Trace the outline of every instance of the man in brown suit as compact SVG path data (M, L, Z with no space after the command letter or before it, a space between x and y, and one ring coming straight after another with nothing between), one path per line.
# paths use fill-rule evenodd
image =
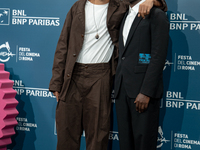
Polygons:
M52 78L50 82L49 90L53 92L56 97L58 102L56 112L57 137L58 139L57 150L78 150L80 147L80 139L83 128L85 130L87 150L106 150L107 147L110 123L110 113L111 107L110 88L112 77L115 74L116 62L118 55L117 49L118 43L118 37L120 24L123 17L128 8L127 4L120 0L78 0L72 7L68 13L59 39L55 54L52 74L53 74ZM147 0L140 6L140 15L144 16L149 13L151 7L155 4L160 5L159 1L153 0ZM163 9L166 10L166 4L164 0L159 0L162 4Z

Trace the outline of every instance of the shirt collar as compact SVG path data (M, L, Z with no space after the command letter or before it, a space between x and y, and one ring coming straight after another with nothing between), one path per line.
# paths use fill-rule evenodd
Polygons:
M139 5L145 1L146 0L142 0L139 2L134 6L131 8L129 5L129 14L135 12L133 13L138 13L139 9Z

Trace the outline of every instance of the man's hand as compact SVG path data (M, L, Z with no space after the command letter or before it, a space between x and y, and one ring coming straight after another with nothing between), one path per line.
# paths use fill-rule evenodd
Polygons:
M150 99L151 98L143 94L139 93L137 97L136 98L135 102L134 102L136 105L136 111L139 111L139 113L145 112L144 111L147 109Z
M56 90L56 92L53 92L53 93L57 100L58 103L59 99L59 97L58 99L60 92L59 94Z
M152 8L154 4L154 0L146 0L146 1L141 4L140 4L139 8L138 17L140 17L141 16L144 20L145 18L145 16L149 14L151 9Z

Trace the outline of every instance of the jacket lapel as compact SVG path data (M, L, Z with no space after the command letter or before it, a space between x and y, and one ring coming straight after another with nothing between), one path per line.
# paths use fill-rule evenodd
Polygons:
M79 8L78 6L77 13L78 17L80 20L83 26L81 27L84 27L85 30L85 5L87 0L81 0L80 3Z
M107 19L107 25L108 27L108 23L112 15L119 6L119 3L118 2L114 0L110 0L108 8Z
M130 42L132 37L135 32L135 31L137 28L139 24L142 19L142 17L140 17L136 16L135 20L134 20L130 30L129 33L126 43L125 47L125 51L127 47Z
M124 47L123 36L123 29L125 22L126 19L128 14L128 11L127 11L122 21L121 28L120 26L119 39L119 45L121 50L121 47L123 51L125 47L125 45Z

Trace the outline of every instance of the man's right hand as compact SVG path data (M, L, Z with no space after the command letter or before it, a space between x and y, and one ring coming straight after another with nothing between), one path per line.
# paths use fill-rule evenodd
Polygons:
M141 93L140 92L136 98L135 102L134 102L136 105L136 111L138 111L140 113L144 112L148 107L150 99L151 98Z
M58 99L60 92L59 94L56 90L56 92L53 92L53 93L57 100L58 103L59 99L59 97Z

